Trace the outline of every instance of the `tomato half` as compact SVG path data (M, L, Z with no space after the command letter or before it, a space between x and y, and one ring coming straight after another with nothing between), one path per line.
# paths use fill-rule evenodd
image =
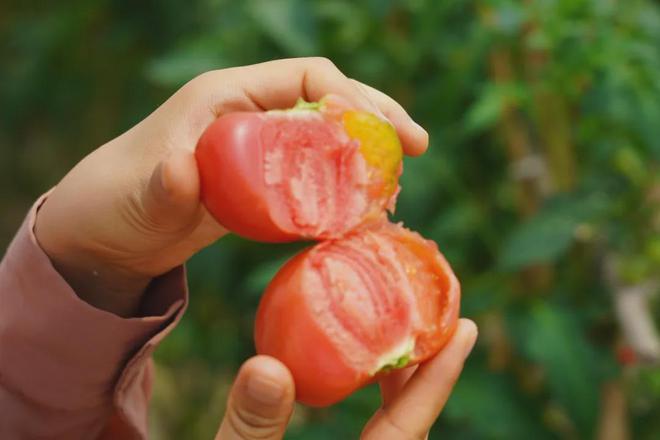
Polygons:
M434 355L443 347L454 331L459 313L460 285L447 262L434 243L399 225L384 222L337 239L323 242L300 253L285 264L269 285L259 305L255 327L257 353L271 355L282 361L291 371L295 380L297 400L312 406L326 406L339 401L357 389L392 370L419 363Z
M300 102L293 109L262 112L240 112L223 115L207 128L197 145L196 156L200 173L202 199L209 212L227 229L250 239L271 242L282 242L305 238L323 239L338 237L358 227L384 218L386 208L392 209L399 188L398 180L402 167L402 147L392 125L371 114L351 109L338 98L330 96L317 103Z

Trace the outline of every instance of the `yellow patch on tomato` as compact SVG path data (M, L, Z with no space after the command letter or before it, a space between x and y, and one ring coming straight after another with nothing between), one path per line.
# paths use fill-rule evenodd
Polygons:
M356 111L346 111L341 118L348 136L360 142L359 150L369 165L381 171L384 185L383 191L387 197L396 192L398 176L403 156L402 147L394 127L371 113Z

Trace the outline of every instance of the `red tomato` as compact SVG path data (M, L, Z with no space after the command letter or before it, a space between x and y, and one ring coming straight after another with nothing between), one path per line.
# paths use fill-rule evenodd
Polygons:
M399 225L384 222L335 240L330 240L303 251L286 263L269 285L260 303L255 323L255 340L258 353L270 355L282 361L293 372L298 400L311 406L325 406L337 402L359 388L392 370L419 363L434 355L443 347L454 331L459 313L460 285L447 262L433 243Z
M209 212L226 228L247 238L270 242L292 241L301 238L323 239L337 237L357 227L384 218L386 208L393 208L402 166L402 149L394 128L388 123L369 113L352 110L337 97L326 97L318 103L300 102L294 109L263 112L240 112L220 116L202 135L195 152L200 173L202 198Z

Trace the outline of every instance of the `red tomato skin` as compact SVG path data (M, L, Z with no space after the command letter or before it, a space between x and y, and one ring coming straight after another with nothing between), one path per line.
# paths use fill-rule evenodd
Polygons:
M299 238L283 231L272 222L268 209L267 191L263 178L263 149L260 135L264 122L263 113L253 112L237 112L221 116L210 125L199 140L195 154L199 171L202 201L214 218L227 229L249 239L266 242L284 242L293 241Z
M376 382L388 373L370 374L366 371L360 371L347 364L324 329L320 327L314 313L307 305L302 279L308 254L313 251L314 247L305 250L295 256L285 264L268 286L260 302L255 321L255 344L258 353L272 356L283 362L291 371L295 381L297 400L309 406L323 407L335 404L363 386ZM401 235L396 239L408 243L412 251L421 258L432 263L435 272L444 279L443 292L444 306L436 321L441 324L433 334L417 340L418 347L407 366L412 366L428 360L444 347L455 331L460 311L460 284L447 261L442 254L410 240L407 236Z
M439 278L443 278L445 286L444 297L445 302L443 312L440 317L441 329L430 338L424 338L418 339L417 344L422 353L418 353L419 357L409 365L423 362L434 355L443 348L452 336L457 326L460 312L461 284L444 255L438 251L435 245L433 251L426 245L422 245L413 239L407 234L397 237L401 241L407 243L408 248L412 250L420 259L428 261L433 261L435 271Z
M280 360L290 369L295 380L296 400L314 407L326 407L341 400L366 383L367 379L364 375L347 365L324 331L319 326L304 301L301 283L301 268L311 248L298 254L288 261L271 282L263 295L257 313L255 325L255 344L258 353L272 356Z

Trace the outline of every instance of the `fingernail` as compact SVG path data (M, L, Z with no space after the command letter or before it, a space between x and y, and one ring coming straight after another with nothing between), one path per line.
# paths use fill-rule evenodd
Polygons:
M255 373L247 382L246 390L249 397L257 402L267 406L277 406L282 400L286 389L279 383L267 377Z
M415 127L416 131L417 131L422 135L428 137L428 132L419 124L413 120L411 119L412 122Z
M478 330L476 324L469 320L465 320L467 321L465 325L470 327L465 330L467 334L465 337L464 348L464 352L463 354L465 360L472 351L476 343L477 338L478 334Z

